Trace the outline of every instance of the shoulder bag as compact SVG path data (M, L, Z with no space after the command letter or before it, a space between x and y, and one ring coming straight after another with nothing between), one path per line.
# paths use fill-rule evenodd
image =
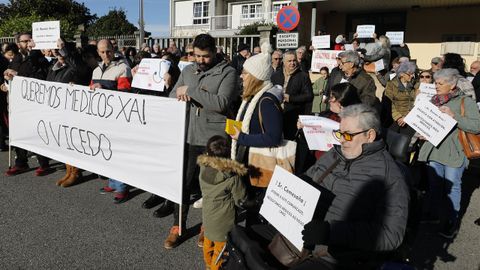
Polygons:
M475 159L480 158L480 134L476 134L470 133L464 131L459 128L459 139L460 143L463 147L464 153L468 159ZM464 98L462 98L461 103L461 116L464 117L465 115Z
M279 146L275 147L249 147L248 162L250 181L252 186L266 188L269 183L276 165L277 165L292 173L294 172L295 166L296 142L288 140L283 140ZM266 133L263 127L263 121L261 113L261 107L262 99L259 103L258 113L260 126L262 130L262 133ZM263 99L271 99L267 97Z

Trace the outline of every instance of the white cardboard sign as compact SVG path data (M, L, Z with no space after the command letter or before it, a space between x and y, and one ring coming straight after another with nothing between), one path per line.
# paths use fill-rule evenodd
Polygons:
M298 48L298 33L277 33L276 36L276 47L279 49L283 49Z
M375 33L375 25L358 25L356 31L357 35L358 34L357 38L373 38L373 34Z
M346 50L354 50L353 44L344 44L345 51Z
M321 36L316 36L312 37L312 45L314 48L315 49L329 49L330 47L330 35L323 35Z
M405 122L423 136L436 147L441 143L455 125L456 125L457 121L448 115L440 111L435 105L430 102L421 99L407 115L404 119Z
M311 221L320 196L320 191L299 178L280 167L276 166L269 185L267 189L263 203L260 210L260 214L266 219L300 251L303 247L302 232L305 224Z
M390 32L386 32L386 36L389 38L391 45L399 45L404 43L404 32L402 31L388 31Z
M167 73L170 67L170 62L166 60L153 58L144 58L139 65L138 69L133 78L132 87L163 92L165 84L164 77L165 73Z
M57 42L60 37L60 21L46 21L42 22L36 22L32 23L32 38L35 43L34 49L57 49Z
M436 89L435 84L432 84L420 83L418 96L416 96L415 103L416 104L421 100L430 101L430 100L436 93Z
M184 61L179 61L178 66L181 72L182 71L183 71L184 68L188 66L193 64L192 62Z
M327 151L331 149L334 144L340 144L340 142L335 138L333 134L333 130L339 129L339 123L333 120L324 117L305 115L300 115L299 117L301 122L304 126L303 131L308 144L310 150L314 150Z
M336 58L341 51L337 50L315 50L312 55L311 70L313 72L320 72L321 67L328 67L330 71L335 67L337 66L337 63Z
M382 59L378 60L375 63L375 71L377 72L381 71L385 69L384 63Z
M94 91L85 86L51 82L17 76L15 76L11 84L10 99L10 140L13 145L83 169L109 177L163 197L178 203L182 201L183 155L185 131L185 117L186 103L169 98L98 89Z

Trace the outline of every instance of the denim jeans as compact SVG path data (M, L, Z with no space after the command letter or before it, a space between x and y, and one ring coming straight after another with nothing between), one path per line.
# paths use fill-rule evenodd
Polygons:
M451 220L456 219L460 210L461 192L461 180L466 164L465 159L461 166L457 168L453 167L450 167L434 161L429 161L427 164L428 168L429 188L429 193L430 193L427 210L431 213L438 213L439 208L441 208L441 200L447 196L450 202L451 212L449 216Z
M124 192L126 191L126 187L127 185L122 182L113 179L109 179L108 182L108 186L113 189L115 189L115 192L120 193Z

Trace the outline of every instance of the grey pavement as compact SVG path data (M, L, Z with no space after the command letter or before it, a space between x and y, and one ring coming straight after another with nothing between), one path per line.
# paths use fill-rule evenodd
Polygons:
M201 249L196 246L198 226L201 220L201 210L191 209L187 227L192 228L189 239L173 250L165 250L162 245L174 220L172 216L160 219L152 217L153 210L141 209L142 202L149 197L148 193L133 189L134 197L122 205L115 205L111 194L102 195L97 191L107 182L87 175L87 181L69 188L56 187L55 181L63 175L64 171L58 171L45 177L35 177L32 171L13 177L4 177L3 172L8 168L8 155L3 151L0 155L0 269L190 269L204 269ZM480 175L477 170L470 170L464 181L472 193L468 205L459 234L453 243L445 242L436 235L436 228L423 226L414 246L414 262L418 269L480 269L480 227L473 224L474 220L480 217L480 192L478 188ZM36 160L32 157L29 162L31 167L37 166Z

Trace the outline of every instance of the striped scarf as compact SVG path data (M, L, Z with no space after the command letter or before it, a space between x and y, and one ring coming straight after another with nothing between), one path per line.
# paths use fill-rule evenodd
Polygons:
M434 95L431 99L431 104L432 102L435 106L439 107L447 103L453 98L457 97L459 95L459 91L455 90L445 95Z

